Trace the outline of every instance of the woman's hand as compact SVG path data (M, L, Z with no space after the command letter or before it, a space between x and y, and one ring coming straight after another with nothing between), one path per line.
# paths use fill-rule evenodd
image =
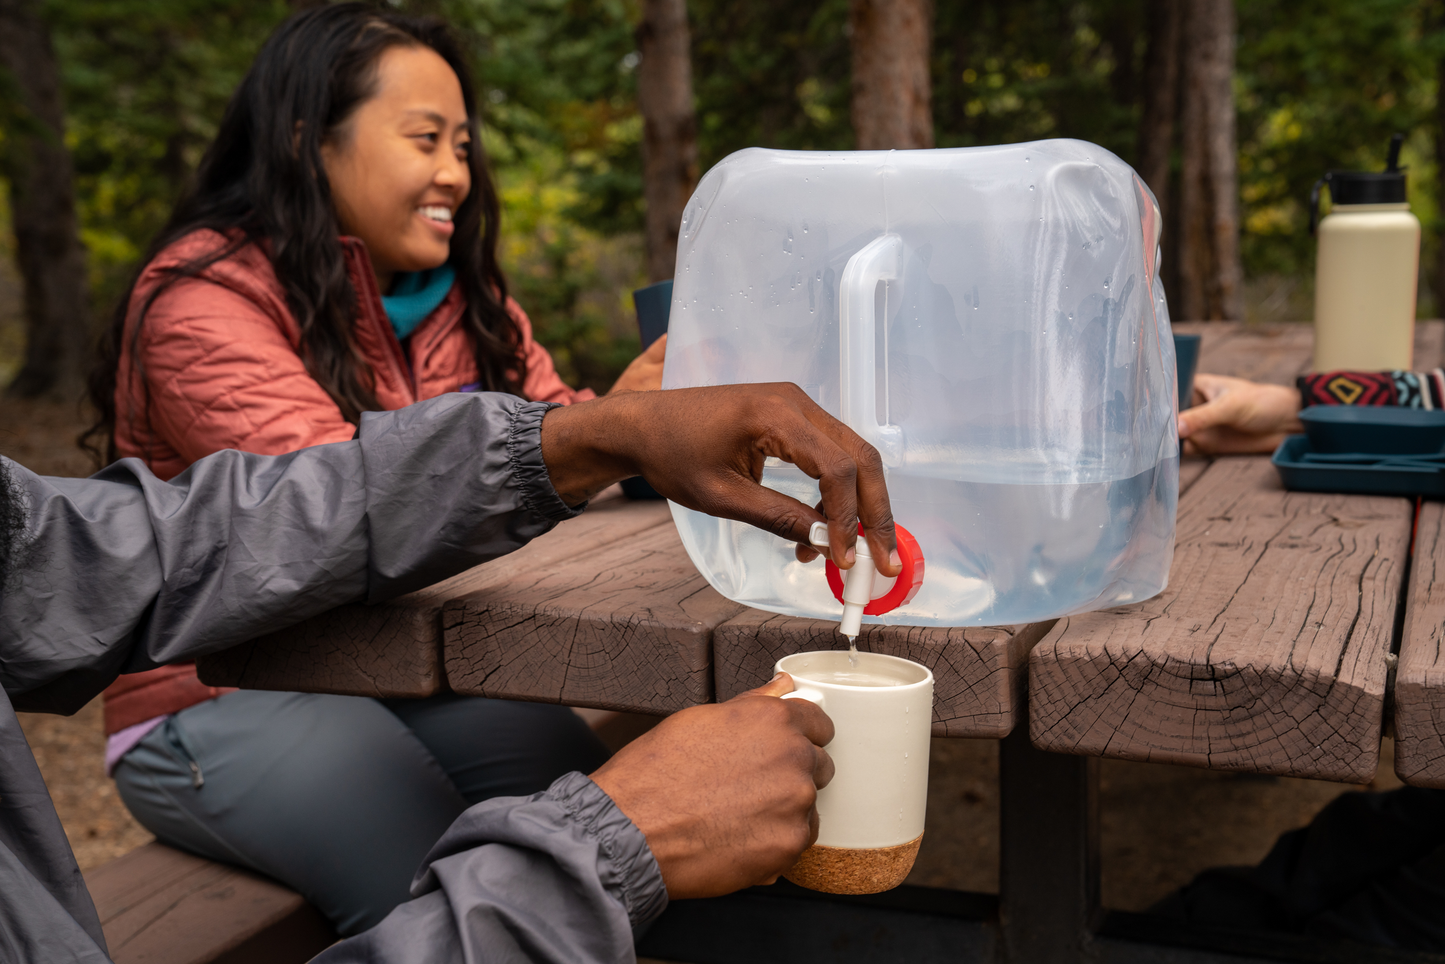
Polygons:
M880 457L874 448L816 404L794 384L776 383L716 386L652 392L624 392L549 411L542 422L542 454L555 490L569 504L579 504L606 486L633 475L642 475L659 493L677 503L714 516L745 522L805 546L812 523L828 522L831 558L842 569L851 568L860 520L880 574L893 577L900 572L892 516ZM770 456L793 464L820 483L822 512L761 484L764 461Z
M773 883L818 836L816 792L831 780L835 766L822 747L834 737L833 724L819 707L807 701L778 698L794 689L791 677L780 673L770 683L723 703L690 707L672 715L622 750L590 777L643 833L656 860L671 899L719 896L752 885Z
M1201 373L1195 376L1193 387L1194 407L1180 413L1178 429L1180 439L1186 442L1186 452L1193 454L1229 454L1268 453L1274 451L1287 435L1302 432L1303 427L1298 418L1301 402L1300 394L1296 388L1250 382L1239 378Z
M661 385L667 336L663 334L629 364L608 393L610 394L627 391L648 391L661 389Z

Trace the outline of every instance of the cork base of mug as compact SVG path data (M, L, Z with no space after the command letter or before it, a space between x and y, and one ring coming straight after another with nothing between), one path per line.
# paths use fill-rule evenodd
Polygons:
M814 845L805 851L791 870L783 875L794 884L825 893L858 895L884 892L899 886L911 871L921 844L922 834L912 841L891 847L860 849Z

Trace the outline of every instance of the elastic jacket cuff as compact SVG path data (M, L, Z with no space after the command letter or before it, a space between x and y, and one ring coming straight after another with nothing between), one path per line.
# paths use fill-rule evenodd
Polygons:
M541 443L541 428L543 418L548 411L559 406L555 403L541 402L527 402L518 406L513 413L507 445L507 451L525 505L535 513L553 522L559 522L579 516L587 508L587 501L573 508L567 505L558 494L553 486L542 456Z
M642 832L591 779L578 772L571 772L557 779L544 794L560 806L595 839L607 866L598 867L603 885L618 895L627 911L634 930L655 920L667 907L668 899L661 872Z

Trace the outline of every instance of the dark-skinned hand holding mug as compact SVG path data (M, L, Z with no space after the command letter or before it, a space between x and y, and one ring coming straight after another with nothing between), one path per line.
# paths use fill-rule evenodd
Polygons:
M822 747L833 738L833 725L819 707L804 700L779 698L794 689L788 674L778 674L770 683L723 703L691 707L672 715L622 750L591 777L646 836L671 899L718 896L757 884L773 883L817 838L816 792L833 777L833 764Z

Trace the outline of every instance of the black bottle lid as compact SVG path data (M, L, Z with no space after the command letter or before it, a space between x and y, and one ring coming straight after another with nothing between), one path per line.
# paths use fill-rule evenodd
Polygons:
M1327 174L1324 180L1330 191L1332 202L1337 205L1382 204L1406 202L1406 172L1401 170L1376 173L1338 171Z
M1406 169L1400 168L1397 162L1404 135L1398 133L1392 136L1385 172L1330 171L1313 186L1310 202L1310 233L1314 234L1318 219L1318 201L1321 188L1328 185L1333 205L1393 204L1406 202Z

